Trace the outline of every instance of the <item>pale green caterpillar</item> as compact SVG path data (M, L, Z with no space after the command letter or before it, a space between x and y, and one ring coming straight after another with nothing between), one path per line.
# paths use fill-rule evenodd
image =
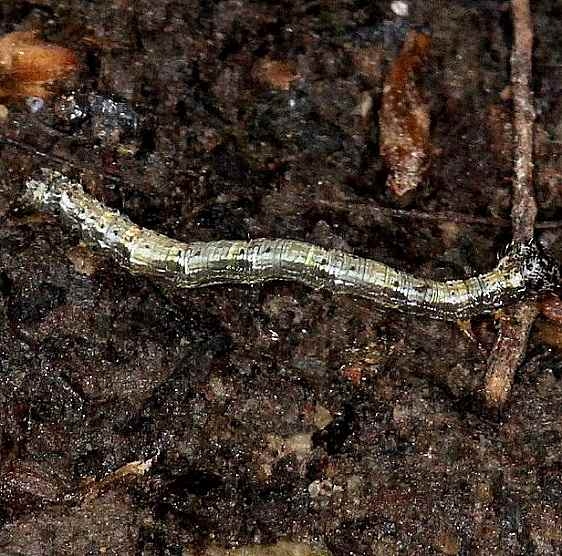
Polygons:
M25 201L37 208L60 216L65 223L78 229L85 241L106 251L131 272L156 277L178 288L195 288L227 283L254 284L275 280L295 280L316 289L326 289L336 294L347 294L370 299L378 306L445 320L465 319L477 314L491 312L526 296L560 288L560 268L534 244L511 246L492 271L463 280L437 281L416 277L378 262L335 249L328 250L308 243L287 239L265 239L183 243L134 224L126 217L104 205L85 193L81 185L53 170L43 170L42 179L31 179L26 182Z

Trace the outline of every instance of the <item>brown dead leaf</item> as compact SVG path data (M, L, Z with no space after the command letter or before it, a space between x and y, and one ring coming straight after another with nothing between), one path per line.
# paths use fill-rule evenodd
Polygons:
M48 86L71 75L78 67L78 62L74 53L69 49L42 41L35 32L14 32L0 37L0 98L4 101L12 101L32 96L47 98L50 94Z
M288 62L273 60L269 58L264 58L256 62L252 70L252 75L255 80L272 89L283 90L289 90L291 83L300 77L294 66Z
M384 85L380 119L381 153L389 170L387 187L394 196L401 198L407 194L416 190L423 181L429 164L431 150L430 141L430 124L429 107L416 80L423 68L428 55L431 42L430 36L412 30L408 35L400 53L394 62Z

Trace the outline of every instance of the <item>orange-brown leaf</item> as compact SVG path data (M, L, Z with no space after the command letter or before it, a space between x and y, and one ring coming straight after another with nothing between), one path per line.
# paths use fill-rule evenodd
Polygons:
M14 32L0 38L0 98L16 99L28 96L38 96L43 98L48 96L49 92L46 86L71 75L78 68L78 62L74 53L67 48L47 43L38 38L34 32Z
M416 189L423 180L429 163L430 151L430 123L429 108L416 80L426 61L429 51L431 39L427 34L411 31L408 35L400 53L393 64L384 86L380 118L381 153L389 170L388 189L399 198Z

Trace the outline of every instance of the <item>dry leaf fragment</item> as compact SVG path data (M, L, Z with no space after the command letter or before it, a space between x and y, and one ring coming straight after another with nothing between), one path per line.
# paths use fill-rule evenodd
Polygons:
M258 61L254 66L252 70L252 74L254 79L263 85L275 90L289 90L293 81L297 80L300 76L293 65L287 62L275 60L269 58L265 58Z
M420 32L410 31L384 85L380 119L381 153L389 170L387 185L392 194L399 198L417 189L423 180L429 164L430 152L430 124L429 107L416 80L426 61L431 41L428 35Z
M43 98L47 98L50 94L48 86L56 81L66 78L76 71L78 64L75 54L69 49L42 41L35 32L14 32L0 37L0 100L16 100L33 96Z

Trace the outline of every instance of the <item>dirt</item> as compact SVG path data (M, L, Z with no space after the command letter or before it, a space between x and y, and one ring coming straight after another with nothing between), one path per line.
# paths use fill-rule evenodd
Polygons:
M427 277L458 278L491 268L511 235L497 218L509 219L511 164L509 58L512 39L508 3L491 1L410 2L407 19L393 14L390 2L352 0L340 2L160 1L15 0L0 5L0 32L39 29L43 38L75 50L82 70L37 112L29 103L10 106L0 137L0 554L204 554L249 545L310 546L329 554L559 554L562 550L562 350L556 325L539 319L507 409L499 419L484 413L479 394L495 329L491 316L473 321L474 343L453 324L377 310L369 302L315 292L295 284L176 291L127 273L106 257L78 246L79 238L52 219L32 214L18 203L24 179L47 164L80 179L89 192L142 225L185 241L256 237L287 237L345 249ZM445 211L483 218L482 223L392 217L389 211L366 213L341 208L362 204L396 209L385 187L387 171L379 154L377 117L385 72L412 26L432 31L432 48L422 82L430 103L432 157L427 179L404 208L434 215ZM540 221L562 219L561 49L562 13L556 1L533 2L536 35L534 88L538 110L536 176ZM551 227L539 236L562 260L562 227Z

